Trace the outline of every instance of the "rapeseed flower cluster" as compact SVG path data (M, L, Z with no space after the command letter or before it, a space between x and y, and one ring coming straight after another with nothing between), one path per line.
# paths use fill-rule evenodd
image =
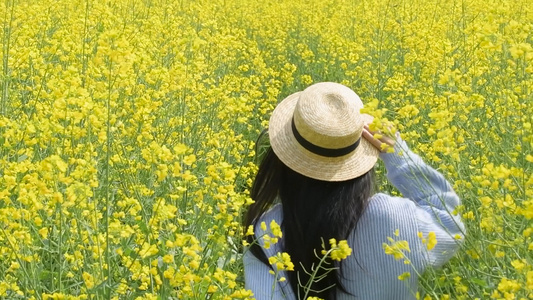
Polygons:
M279 253L275 256L270 257L269 259L269 263L274 266L275 266L276 270L282 270L293 271L294 269L294 264L291 262L290 257L288 253L282 252L284 253Z
M294 265L292 262L289 254L285 252L282 253L278 253L274 256L272 256L268 258L268 262L272 265L273 269L273 270L268 271L274 276L275 276L277 282L284 282L288 279L284 276L281 276L282 272L285 271L294 271Z
M336 239L333 238L329 240L330 248L329 250L324 249L321 251L322 255L326 255L329 251L329 256L332 260L339 261L340 261L346 258L351 255L352 251L352 250L349 246L346 240L342 240L337 243Z
M386 255L391 255L397 260L404 259L404 263L409 264L410 262L406 253L410 253L411 251L409 245L409 243L405 240L396 240L390 237L388 237L388 243L383 243L382 246L384 251Z
M356 90L366 104L366 111L377 117L373 129L397 128L415 151L449 178L464 204L453 213L462 214L469 232L460 252L443 270L431 270L421 277L422 295L429 299L527 299L533 292L531 260L533 248L533 148L531 91L533 87L533 8L527 0L497 1L356 1L330 0L257 2L252 4L241 0L221 1L27 1L5 1L0 7L3 26L0 75L0 299L153 299L159 298L210 299L253 298L252 292L242 289L242 238L248 229L240 227L242 213L252 202L248 193L256 170L254 141L279 99L318 81L338 81ZM385 251L401 259L410 247L395 239L383 241ZM282 236L278 226L270 224L269 242L277 242ZM429 250L439 241L423 235ZM349 252L337 242L339 259ZM397 193L390 185L382 184L384 192ZM384 170L377 168L380 182Z
M431 233L430 231L426 237L425 238L422 232L418 232L418 236L421 240L424 245L426 246L427 250L431 250L436 246L437 242L436 236L435 232L431 231Z

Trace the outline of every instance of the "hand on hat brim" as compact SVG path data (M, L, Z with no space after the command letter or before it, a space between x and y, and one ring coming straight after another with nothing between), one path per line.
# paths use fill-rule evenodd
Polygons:
M370 130L368 125L365 125L363 129L363 134L362 132L363 137L367 140L376 148L380 151L383 152L390 152L390 150L388 149L392 149L395 143L395 139L392 138L388 136L383 135L381 132L377 131L372 131Z

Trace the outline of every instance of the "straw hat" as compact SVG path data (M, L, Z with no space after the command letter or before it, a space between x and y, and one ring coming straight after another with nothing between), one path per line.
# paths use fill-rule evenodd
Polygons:
M355 92L343 85L336 83L324 82L311 85L303 91L292 94L283 100L274 110L269 123L269 135L272 149L282 162L295 171L308 177L326 181L342 181L358 177L369 171L375 164L380 153L372 144L362 137L363 126L372 122L372 116L360 113L363 103Z

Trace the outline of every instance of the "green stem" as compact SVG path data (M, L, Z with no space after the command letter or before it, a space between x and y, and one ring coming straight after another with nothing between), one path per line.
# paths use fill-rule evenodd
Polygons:
M319 269L320 269L325 260L331 253L333 249L331 249L326 252L326 253L321 259L317 266L314 270L308 282L304 288L305 290L305 294L303 298L303 299L307 299L308 294L311 289L311 286L314 280L315 279Z
M2 93L0 107L0 114L5 116L6 112L7 101L9 94L9 85L10 81L9 74L9 55L10 49L11 31L14 12L14 3L11 3L9 21L6 20L8 16L5 16L3 30L3 69L2 76L3 74L2 89ZM10 4L10 0L6 0L5 3L6 8L8 8Z
M63 291L62 290L62 264L63 260L62 251L62 243L63 225L63 221L62 204L60 201L57 205L59 212L59 216L58 249L58 284L59 292ZM66 144L65 146L68 125L68 103L65 103L65 109L64 116L65 124L63 127L63 134L61 144L62 148L61 149L61 157L62 160L65 155ZM68 169L64 175L68 177ZM63 199L66 197L65 192L63 192ZM64 159L67 161L68 163L68 159ZM66 191L66 186L65 189Z
M111 144L111 140L112 138L110 128L110 121L111 115L110 111L111 107L110 106L112 86L111 74L112 68L112 63L110 60L109 65L109 72L110 76L108 85L108 95L106 103L107 114L106 129L106 153L105 176L105 203L106 207L105 220L105 227L106 243L105 256L106 270L105 272L107 280L107 284L104 287L104 294L107 299L110 299L111 294L108 289L111 285L110 258L110 251L109 246L110 242L109 235L109 216L110 210L109 203L110 205L109 196L109 175Z
M88 56L86 52L86 45L88 30L89 7L89 1L87 0L86 3L85 11L84 24L84 30L82 40L82 77L81 79L82 83L82 87L85 87L86 81L86 75L88 63Z

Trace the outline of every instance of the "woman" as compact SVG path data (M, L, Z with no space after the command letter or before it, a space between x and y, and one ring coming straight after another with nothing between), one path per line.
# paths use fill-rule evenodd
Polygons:
M337 83L318 83L288 97L277 106L269 121L269 137L271 146L260 166L252 188L251 197L255 202L249 209L244 221L246 228L253 224L254 234L247 238L251 246L244 256L244 265L246 288L251 289L257 299L301 299L312 296L328 299L411 299L415 297L418 277L428 266L440 266L452 257L464 235L464 227L459 218L451 213L461 201L441 174L424 163L419 156L410 151L398 134L395 140L388 137L374 138L367 125L373 120L371 116L358 113L364 104L351 89ZM326 259L322 268L317 268L325 240L326 249L330 238L348 241L353 253L341 262ZM374 168L379 156L384 162L390 182L402 193L404 197L394 197L381 193L374 194ZM294 265L294 271L277 270L269 264L268 258L282 252L288 253ZM264 235L272 236L262 223L270 224L272 220L281 225L283 237L274 245L265 245ZM387 145L393 149L381 152Z

